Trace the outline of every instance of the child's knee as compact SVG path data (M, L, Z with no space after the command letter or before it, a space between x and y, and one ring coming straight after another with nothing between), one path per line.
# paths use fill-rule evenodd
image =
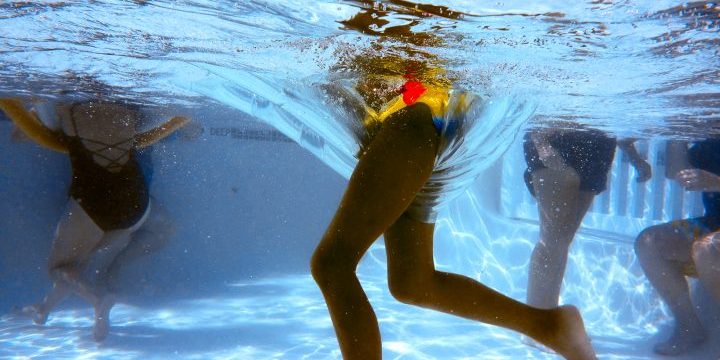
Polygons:
M312 275L316 282L322 286L326 284L341 281L340 279L345 278L349 275L353 276L356 266L352 266L352 261L342 256L338 255L339 252L330 247L318 247L312 255L310 265Z
M636 254L641 257L646 256L656 251L657 233L656 229L652 227L643 230L636 238L634 246Z
M692 257L696 264L707 264L711 265L720 263L720 233L715 233L705 236L692 244Z

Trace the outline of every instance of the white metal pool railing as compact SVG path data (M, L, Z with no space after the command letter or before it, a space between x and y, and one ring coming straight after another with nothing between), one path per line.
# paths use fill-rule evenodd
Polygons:
M648 226L677 219L699 216L703 213L703 208L700 193L686 191L674 181L665 177L665 141L644 141L636 143L639 152L647 158L652 167L653 177L645 183L637 183L635 179L636 175L625 154L618 150L608 178L607 190L597 196L583 221L582 230L599 231L632 237ZM537 222L538 218L536 201L527 190L523 180L523 173L526 167L521 144L517 144L506 156L503 163L500 210L503 215L521 220Z
M676 181L665 178L665 141L654 141L650 142L643 142L636 144L639 152L647 157L653 169L653 177L645 184L635 182L635 173L625 154L617 151L615 161L608 179L608 191L604 192L597 196L591 211L595 213L608 214L638 218L650 221L666 222L677 219L703 215L703 208L700 193L685 191Z

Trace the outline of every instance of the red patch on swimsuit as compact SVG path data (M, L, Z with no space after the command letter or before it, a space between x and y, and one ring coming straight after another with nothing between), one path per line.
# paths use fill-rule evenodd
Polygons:
M401 91L403 95L403 100L406 105L412 105L425 93L427 89L420 82L413 80L408 80L402 87Z

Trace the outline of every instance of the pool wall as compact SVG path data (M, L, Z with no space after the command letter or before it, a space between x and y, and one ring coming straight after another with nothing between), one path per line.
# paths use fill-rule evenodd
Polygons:
M155 146L152 155L154 167L151 193L173 218L177 229L176 234L164 249L130 264L124 270L122 286L127 294L139 301L171 297L199 297L223 290L228 282L254 279L281 274L307 272L310 255L341 196L345 181L304 150L264 125L256 123L239 123L230 118L211 122L197 140L187 141L175 136ZM12 141L12 124L8 121L0 121L0 151L6 155L0 162L0 255L0 311L5 312L13 306L39 300L49 286L46 263L56 225L63 210L70 178L69 161L64 155L46 150L30 142Z

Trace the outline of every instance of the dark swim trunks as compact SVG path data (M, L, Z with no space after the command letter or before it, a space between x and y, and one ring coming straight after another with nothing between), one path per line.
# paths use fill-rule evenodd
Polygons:
M550 144L559 154L567 165L575 170L580 178L580 190L591 192L597 195L606 189L607 176L613 161L617 142L615 138L607 136L604 132L592 129L586 130L558 130L552 133L548 139ZM540 159L537 149L528 132L525 136L523 141L525 158L528 167L524 174L525 182L531 194L535 196L532 180L532 173L537 170L546 168Z
M692 147L688 150L688 160L692 167L710 172L716 175L720 175L720 139L716 139L711 138L694 143ZM702 195L705 212L705 217L720 217L720 192L703 192Z

